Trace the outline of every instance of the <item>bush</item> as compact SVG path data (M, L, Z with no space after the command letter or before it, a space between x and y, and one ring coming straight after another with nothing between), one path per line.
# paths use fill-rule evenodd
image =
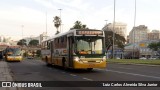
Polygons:
M37 50L36 53L38 58L39 57L41 56L41 50Z

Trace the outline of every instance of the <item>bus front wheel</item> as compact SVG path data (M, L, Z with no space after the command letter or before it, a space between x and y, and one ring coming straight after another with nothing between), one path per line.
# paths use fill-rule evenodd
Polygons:
M92 68L87 68L87 71L92 71L94 69Z
M65 58L62 58L62 66L65 70L66 69L65 62L66 62Z

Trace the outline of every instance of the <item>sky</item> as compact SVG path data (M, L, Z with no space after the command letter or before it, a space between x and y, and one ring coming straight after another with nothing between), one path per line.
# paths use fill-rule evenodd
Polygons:
M61 32L65 32L69 30L73 26L75 21L81 21L82 23L87 25L87 27L94 29L102 29L106 23L113 23L114 13L114 0L0 0L0 35L7 36L5 37L10 37L14 40L17 40L23 37L28 37L39 36L41 33L46 32L46 23L47 25L47 32L49 36L53 36L56 32L56 28L54 27L53 18L53 17L57 16L61 16L62 22ZM135 26L141 25L145 25L149 27L147 28L150 30L156 29L160 30L160 10L159 12L160 4L160 0L136 0L136 21ZM135 0L115 0L115 21L118 22L122 22L127 24L127 35L134 25ZM58 10L61 9L63 10Z

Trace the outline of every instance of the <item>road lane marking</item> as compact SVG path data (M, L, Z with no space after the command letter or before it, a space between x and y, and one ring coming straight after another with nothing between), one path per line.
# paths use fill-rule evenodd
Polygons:
M134 68L130 68L122 67L116 67L117 70L117 68L126 69L131 69L136 70ZM160 74L160 73L156 72L153 72L151 71L147 73L149 73L154 74L152 73L156 74Z
M156 67L160 67L160 65L154 65L142 64L131 64L119 63L115 63L113 64L125 65L134 65L143 66ZM114 63L109 63L112 64Z
M37 64L32 62L26 61L23 62L26 63L34 65L39 65Z
M119 68L126 69L130 69L134 70L134 68L130 68L120 67L116 67L115 69ZM151 71L147 73L156 74L160 74L159 72L154 72ZM96 70L100 70L103 71L104 69L95 68ZM107 68L106 70L108 70Z
M97 70L102 70L104 69L94 68Z
M133 69L135 68L131 68L121 67L117 67L115 68L127 69Z
M84 77L83 79L91 81L94 81L92 79L86 78Z
M108 71L118 73L131 75L138 76L151 78L160 79L160 77L152 76L140 74L134 73L123 72L119 71L111 70L105 70Z
M77 76L78 75L72 74L69 75L73 76Z

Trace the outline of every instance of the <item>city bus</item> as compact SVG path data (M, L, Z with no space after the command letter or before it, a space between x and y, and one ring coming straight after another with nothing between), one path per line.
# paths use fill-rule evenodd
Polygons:
M106 63L105 46L105 36L103 31L102 30L88 29L72 29L74 30L69 30L68 32L56 35L55 36L45 40L41 42L41 50L42 60L46 62L47 65L52 65L61 66L65 68L82 69L92 70L94 68L104 68L106 67Z
M21 61L23 58L22 51L20 47L18 46L8 46L5 50L5 60L8 61Z

